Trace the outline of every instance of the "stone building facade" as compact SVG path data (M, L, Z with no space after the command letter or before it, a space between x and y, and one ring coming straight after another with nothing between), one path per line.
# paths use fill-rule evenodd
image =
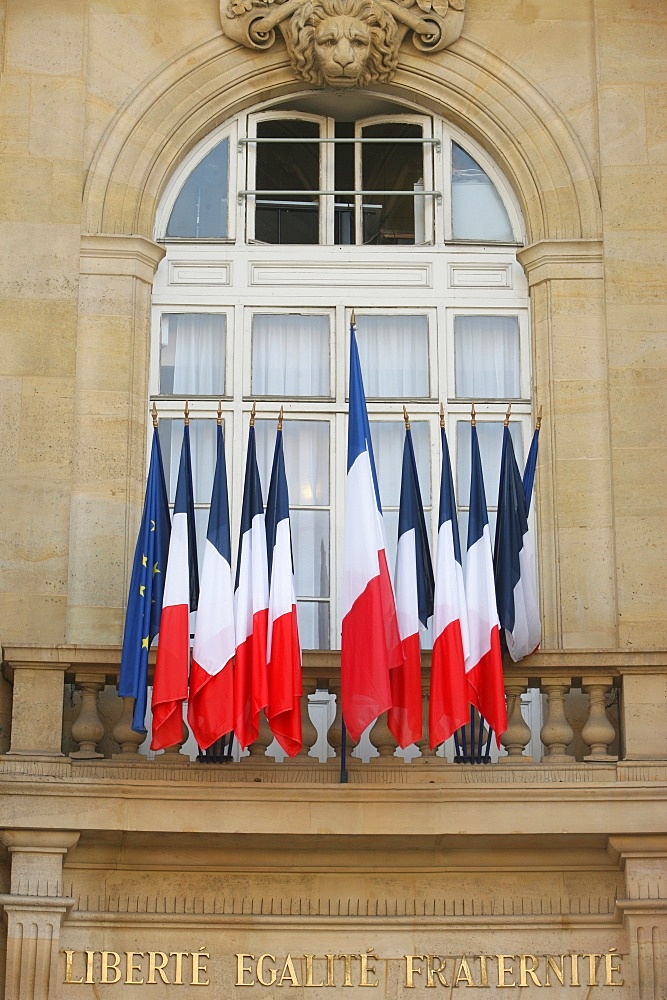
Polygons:
M665 222L667 10L661 0L480 0L328 6L309 36L316 15L301 2L219 6L216 0L0 0L0 345L4 409L0 717L0 902L4 912L0 964L5 1000L135 997L226 997L372 989L388 1000L477 988L562 997L667 998L667 677L665 537ZM334 758L307 754L316 736L304 708L305 753L281 764L265 754L267 734L236 764L206 763L179 745L153 759L129 725L131 707L116 695L125 606L146 476L151 400L174 429L186 393L166 383L171 316L225 316L227 376L222 389L234 532L238 531L244 441L253 395L267 420L289 403L300 421L327 424L329 499L298 513L327 523L328 589L304 593L318 639L304 643L304 688L314 704L339 686L337 581L344 470L345 338L352 308L366 316L423 318L429 386L406 393L426 435L425 466L436 480L438 400L444 397L454 454L473 396L454 377L459 315L516 318L517 388L510 395L525 449L539 407L543 415L535 503L543 641L539 651L505 670L510 725L499 758L486 766L457 763L422 746L406 764L380 721L371 734L370 760L353 757L340 784L340 721L323 716ZM329 380L323 391L256 389L256 316L323 316ZM292 223L296 196L260 182L260 138L295 122L311 124L309 156L317 146L315 235L303 240L266 234ZM213 236L169 235L176 204L196 166L223 143L227 154L226 222ZM389 123L389 136L419 136L421 177L409 179L410 220L391 206L358 140ZM468 233L456 184L470 178L493 191L507 234ZM344 208L323 191L338 189L333 138L354 146ZM499 392L481 392L481 421L501 423L507 399ZM402 402L378 391L371 415L400 425ZM194 392L193 417L213 417L218 388ZM273 213L261 229L261 190Z

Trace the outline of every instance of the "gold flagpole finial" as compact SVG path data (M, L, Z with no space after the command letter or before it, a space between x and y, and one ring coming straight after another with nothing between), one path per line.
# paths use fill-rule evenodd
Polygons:
M222 421L222 408L221 401L218 402L217 415L217 425L221 427Z
M404 403L403 408L403 413L406 430L410 430L410 421L408 412L406 407Z
M536 428L538 431L541 429L542 417L543 409L542 404L540 404L538 412L538 414L536 422Z
M278 418L278 423L277 427L278 431L282 431L283 417L284 408L281 406Z
M504 426L507 427L509 424L511 409L511 403L509 403L507 409L505 418L504 422Z
M354 307L351 312L351 326L355 328L356 330L356 315Z
M471 409L471 426L476 426L476 414L475 405L474 401L473 401Z
M252 410L251 409L250 420L250 427L253 427L255 422L256 410L256 403L257 402L253 401Z
M189 402L187 401L185 402L184 415L184 425L187 426L189 425Z
M153 427L156 428L158 427L158 413L155 401L153 401L151 412Z
M443 428L445 427L445 421L444 406L442 402L440 404L440 427Z

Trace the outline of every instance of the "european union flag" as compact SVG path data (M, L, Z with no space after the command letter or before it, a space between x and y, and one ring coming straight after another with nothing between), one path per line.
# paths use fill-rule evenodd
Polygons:
M145 733L145 716L147 700L147 673L149 648L159 630L171 527L168 499L157 427L154 427L150 463L142 518L137 540L127 605L120 671L119 696L135 698L132 727L136 732Z

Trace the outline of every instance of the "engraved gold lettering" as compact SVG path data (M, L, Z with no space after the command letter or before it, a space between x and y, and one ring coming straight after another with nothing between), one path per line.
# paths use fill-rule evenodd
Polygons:
M571 986L580 986L579 978L578 959L578 954L574 953L570 955L571 967Z
M266 959L267 960L274 964L276 960L274 955L267 953L258 956L256 969L257 979L262 986L270 986L274 984L277 977L277 973L276 969L272 967L269 971L269 977L268 981L265 977L264 964Z
M305 987L324 987L324 982L314 983L313 980L313 964L315 956L312 954L305 955L306 963L306 976Z
M247 967L245 964L245 959L249 959L250 961L254 961L254 955L241 953L236 953L237 965L237 977L236 986L254 986L254 980L251 982L246 982L245 977L246 973L252 976L252 968Z
M560 968L557 967L555 956L548 955L550 956L546 956L546 965L545 986L550 987L551 983L549 975L551 969L561 985L564 985L564 966L565 956L563 955L558 956L560 963Z
M530 976L534 984L539 987L542 985L538 979L536 973L538 966L538 960L536 956L529 954L519 955L520 965L520 986L524 987L528 986L527 977ZM530 960L530 967L527 965Z
M332 954L326 954L327 966L327 980L326 987L335 987L335 966L334 964L336 955Z
M158 973L162 982L169 985L169 980L163 970L167 964L168 958L166 953L160 951L154 952L147 952L149 957L148 984L156 984L156 973ZM161 958L159 965L157 960L158 956Z
M120 962L120 955L114 951L101 951L101 973L100 984L115 984L121 979ZM114 972L114 978L109 978L109 972ZM115 960L111 961L112 956Z
M424 955L405 955L406 971L406 988L415 988L414 977L415 974L422 975L422 968L415 968L414 963L416 961L424 961Z
M513 981L509 983L505 981L505 975L513 975L513 968L506 968L505 963L506 960L512 961L515 957L514 955L507 955L499 954L495 956L498 968L498 988L506 988L515 987L516 983Z
M487 964L488 956L484 955L479 956L480 965L480 969L481 981L480 985L483 987L489 987Z
M202 981L199 977L207 974L207 965L202 963L202 959L210 959L210 955L208 951L204 950L204 946L200 946L199 952L192 952L192 976L191 985L196 986L207 986L211 984L208 979Z
M74 952L65 950L65 983L82 983L84 978L78 979L72 979L72 963L74 959Z
M584 958L588 958L589 964L589 975L588 986L593 986L597 985L596 964L596 960L603 957L599 954L590 953L581 955Z
M277 985L281 987L286 979L290 982L293 987L299 987L300 985L292 958L290 953L287 954L280 978Z
M73 957L76 952L69 950L65 950L66 962L65 977L64 982L67 984L83 984L83 978L79 979L72 979L72 971Z
M378 962L378 955L369 950L370 951L360 953L361 972L360 979L360 987L376 987L379 985L377 981L369 982L368 977L369 974L374 976L376 972L375 965L368 965L368 959L371 958Z
M439 956L426 955L427 965L427 987L435 987L434 976L437 976L441 984L447 988L448 984L445 975L446 959L440 959ZM436 958L439 962L439 966L435 967Z
M183 985L182 972L182 962L183 958L188 956L189 952L187 951L178 951L169 953L169 957L175 957L175 972L174 985Z
M468 986L473 987L477 986L472 976L466 956L462 956L459 960L459 966L458 973L454 981L453 985L458 986L459 982L465 981Z
M93 966L95 951L86 950L86 973L85 984L94 984L94 971Z
M134 972L141 972L141 966L134 963L135 957L143 958L144 952L126 951L126 975L125 984L143 985L144 981L143 977L139 980L134 980Z
M344 960L344 981L342 985L346 987L352 987L351 974L351 961L354 956L353 954L348 953L339 955L338 957Z
M621 973L620 961L618 965L613 965L613 959L616 957L620 959L620 956L615 955L612 953L616 952L616 948L611 948L609 952L605 954L605 972L606 970L605 986L624 986L624 979L619 982L614 982L612 977L614 973Z

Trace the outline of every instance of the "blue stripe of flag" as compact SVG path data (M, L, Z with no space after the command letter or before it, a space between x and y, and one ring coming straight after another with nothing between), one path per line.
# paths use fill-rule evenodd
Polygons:
M283 436L282 430L277 430L265 518L266 526L269 582L271 580L273 556L276 542L278 523L289 518L289 498L284 459Z
M216 437L216 461L207 532L207 539L227 562L231 567L231 549L228 493L225 452L222 428L218 423Z
M498 614L501 627L510 632L514 630L515 616L514 591L520 577L520 554L527 529L526 505L521 475L516 461L509 426L504 426L494 554L494 575Z
M452 521L452 532L454 555L457 562L462 564L456 509L456 505L450 456L445 428L441 426L441 443L442 459L440 493L439 514L439 528L448 521Z
M349 414L348 437L347 469L348 473L356 460L363 451L368 451L378 511L382 511L368 418L361 368L354 326L350 328L350 369L349 392Z
M261 485L257 463L256 450L255 427L251 424L249 431L247 450L242 509L241 515L240 536L241 542L238 549L235 589L238 589L242 548L242 540L245 534L250 531L253 519L257 514L262 514L264 510Z
M539 436L539 429L536 428L533 434L523 476L523 488L526 505L526 513L529 513L531 504L536 468L538 454Z
M488 517L484 486L480 452L476 426L471 424L471 477L467 542L467 549L470 550L475 543L482 537L484 528L488 523Z
M418 613L421 624L426 628L428 618L433 615L434 595L434 577L427 532L411 432L409 428L406 428L403 457L398 528L398 538L406 532L414 530L418 600Z

